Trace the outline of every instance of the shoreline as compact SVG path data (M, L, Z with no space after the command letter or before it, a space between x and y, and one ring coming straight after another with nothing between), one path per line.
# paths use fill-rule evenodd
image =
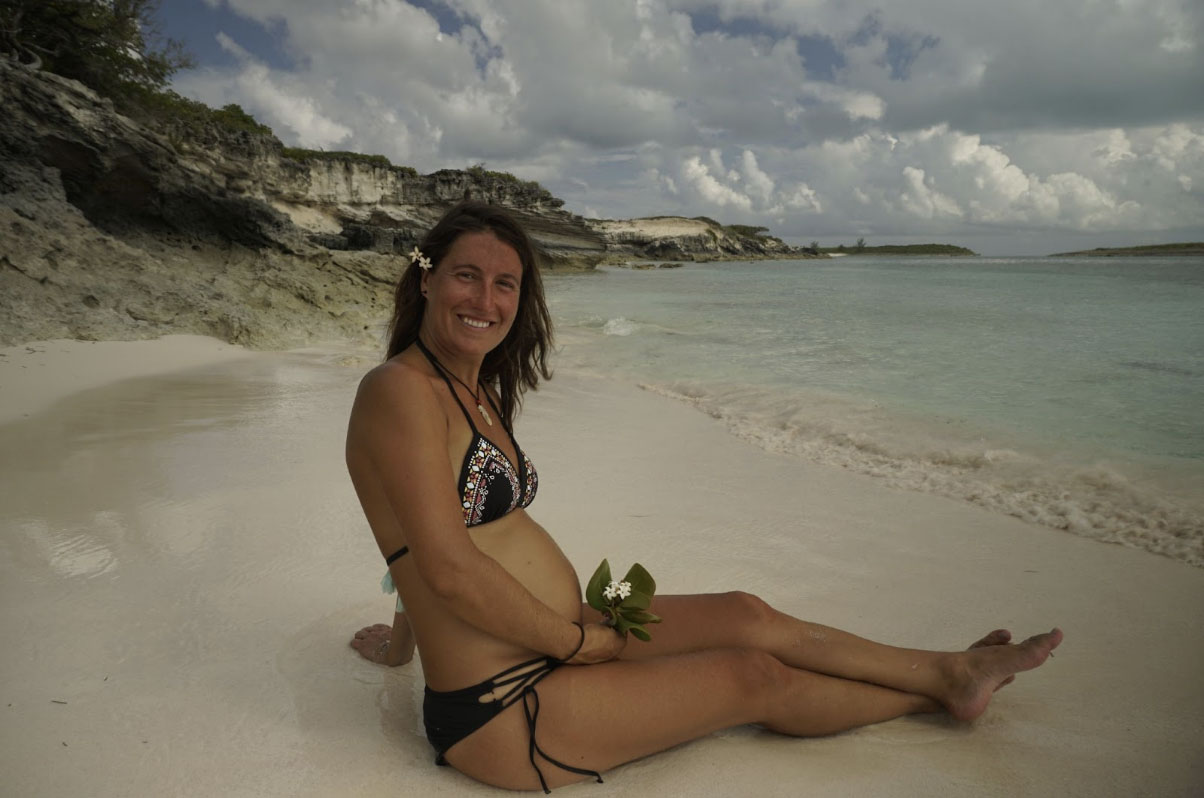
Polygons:
M422 677L417 664L387 671L363 661L345 645L354 628L388 619L392 601L379 592L380 564L341 461L346 414L366 363L328 351L247 353L186 371L174 369L179 340L108 346L105 356L159 362L159 371L118 382L73 369L73 360L49 348L38 380L59 398L41 411L0 427L0 541L0 631L15 642L0 660L9 708L0 732L0 762L15 793L33 796L189 793L288 795L500 794L432 762L421 728ZM1152 554L1077 538L933 495L895 490L872 478L766 451L731 435L718 420L623 382L564 370L529 398L516 434L540 470L541 492L530 513L552 533L583 579L603 556L619 568L639 559L666 593L751 589L781 610L890 643L944 649L963 647L989 629L1005 625L1021 637L1059 624L1068 635L1056 658L999 693L987 715L972 725L919 715L828 738L796 740L747 726L723 731L606 773L606 796L669 792L692 795L850 793L889 798L918 794L1043 795L1060 788L1096 794L1190 794L1204 782L1198 733L1204 695L1195 664L1204 656L1204 571Z
M1197 425L1184 413L1184 397L1199 391L1199 370L1180 345L1161 353L1144 339L1121 348L1105 347L1067 372L1049 341L990 333L990 324L969 330L975 315L967 306L950 312L960 334L942 342L940 320L919 325L902 316L894 326L895 340L872 331L874 320L854 327L872 333L837 342L832 333L840 323L813 306L789 316L779 295L805 284L812 295L827 296L849 284L868 283L866 260L857 269L798 272L783 263L737 275L724 269L700 267L691 275L660 271L640 274L610 268L606 280L548 282L558 319L559 369L567 364L590 373L620 377L722 420L731 433L768 450L877 477L892 486L962 500L1067 533L1133 546L1204 567L1204 498L1197 488L1204 476ZM879 265L873 276L888 275L892 285L911 285L931 274L950 283L999 282L990 266L966 276L937 266L913 272ZM974 340L1008 358L987 368L956 340ZM1079 326L1054 309L1030 310L1033 316L1067 328ZM901 340L922 356L897 359ZM816 334L798 329L794 319L804 316ZM857 318L873 319L873 302L867 302ZM973 393L956 387L976 381L982 390ZM827 357L837 372L817 370ZM700 321L686 313L687 307L700 307ZM1077 397L1075 402L1054 402L1061 395ZM1163 432L1183 428L1179 440ZM1151 385L1166 386L1163 395L1155 395ZM995 325L1004 313L988 316ZM1085 387L1100 379L1100 389Z
M1102 453L1050 445L1031 433L1022 437L1000 428L948 429L936 418L874 400L822 391L773 391L762 386L726 386L633 380L641 389L670 399L720 422L729 434L767 452L870 477L891 488L963 502L1003 516L1019 519L1060 534L1071 534L1100 543L1119 544L1204 569L1204 508L1194 487L1204 475L1204 467L1183 459L1172 472L1166 458L1142 457L1134 453ZM849 425L848 417L856 416L858 426Z
M927 474L918 470L926 456L896 462L876 445L863 452L860 446L846 447L781 437L787 431L725 406L722 399L673 384L654 383L629 375L612 375L632 387L661 397L718 421L729 435L773 455L783 455L817 467L860 474L892 488L971 504L991 513L1037 525L1056 534L1076 535L1097 543L1119 544L1203 569L1197 507L1185 504L1184 483L1172 494L1165 485L1141 508L1147 523L1130 529L1089 520L1095 512L1108 513L1107 504L1085 514L1073 502L1099 505L1100 496L1064 497L1065 509L1054 511L1039 499L1043 489L1029 476L1030 486L1016 492L1028 499L1021 501L988 482L970 481L963 485L956 474L968 468L979 468L996 457L1001 465L1049 459L1050 452L1004 449L986 452L984 463L973 464L983 457L970 450L960 451L948 440L938 446L951 473ZM81 341L65 339L38 341L0 349L0 426L23 419L73 394L136 378L161 376L266 355L313 355L330 362L371 368L378 354L355 342L261 353L205 336L181 334L133 341ZM1103 461L1094 464L1067 462L1051 464L1052 472L1074 481L1115 482L1129 491L1149 482L1150 476ZM594 379L599 373L567 366L568 374Z

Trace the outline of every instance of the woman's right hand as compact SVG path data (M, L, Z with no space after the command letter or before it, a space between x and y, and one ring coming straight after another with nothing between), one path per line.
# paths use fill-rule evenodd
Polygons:
M611 660L618 656L624 648L627 641L625 636L612 627L599 623L591 623L583 626L584 638L579 651L565 664L578 665L595 664Z

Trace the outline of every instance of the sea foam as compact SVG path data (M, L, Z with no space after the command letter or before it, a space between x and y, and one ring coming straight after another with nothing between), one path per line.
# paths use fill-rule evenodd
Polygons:
M874 402L858 402L818 391L774 390L760 386L677 382L664 384L642 383L645 390L686 403L723 422L730 432L765 449L883 479L892 487L925 492L963 500L1034 523L1095 539L1152 551L1198 567L1204 567L1204 506L1192 495L1175 495L1152 481L1150 474L1134 473L1134 467L1079 459L1072 453L997 447L978 431L885 409Z
M634 333L638 328L636 323L623 317L608 319L602 327L602 332L605 335L618 336L628 336Z
M949 496L1050 527L1156 552L1204 567L1204 351L1199 309L1204 299L1204 259L1109 259L1107 263L1050 259L965 258L961 259L848 258L833 261L695 264L666 272L618 271L547 281L558 334L557 368L628 380L687 403L721 420L735 434L770 450L873 475L897 487Z

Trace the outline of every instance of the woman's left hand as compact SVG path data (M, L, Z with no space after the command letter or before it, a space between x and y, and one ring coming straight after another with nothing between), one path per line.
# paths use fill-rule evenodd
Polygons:
M415 647L412 631L404 614L400 613L395 616L395 621L392 627L386 624L376 624L357 631L349 645L370 661L392 667L406 664L412 659Z
M612 627L601 623L591 623L583 626L584 638L579 650L566 664L577 665L594 664L611 660L618 656L623 650L627 641L626 636L620 633Z

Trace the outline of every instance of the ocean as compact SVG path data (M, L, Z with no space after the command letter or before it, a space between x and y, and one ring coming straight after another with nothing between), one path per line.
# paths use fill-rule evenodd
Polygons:
M547 276L546 285L559 348L554 367L628 380L720 419L732 433L766 449L879 477L895 487L953 497L1052 528L1148 550L1204 568L1204 258L899 258L850 256L828 260L719 262L648 271L606 267L592 273Z

